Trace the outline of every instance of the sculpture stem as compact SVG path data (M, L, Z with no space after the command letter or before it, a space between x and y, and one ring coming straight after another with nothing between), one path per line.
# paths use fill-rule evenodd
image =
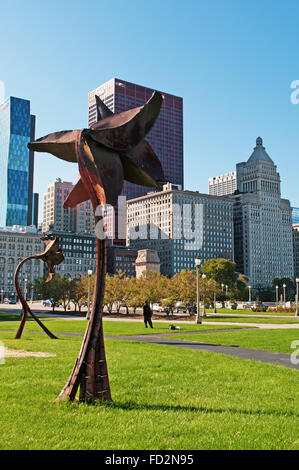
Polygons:
M24 259L18 266L15 273L14 280L15 288L18 296L22 305L23 309L22 319L15 337L15 339L20 339L22 335L24 329L28 314L29 312L32 317L41 327L45 332L51 339L57 339L57 338L35 315L31 310L26 300L23 296L19 286L18 276L23 265L28 261L32 259L40 259L39 254L34 256L30 256Z
M106 241L96 238L96 266L94 296L92 310L79 355L76 361L72 372L68 380L56 401L59 401L68 398L71 400L75 399L79 387L80 385L80 401L91 401L96 400L111 401L111 395L107 367L104 343L103 330L103 306L105 287L106 265Z

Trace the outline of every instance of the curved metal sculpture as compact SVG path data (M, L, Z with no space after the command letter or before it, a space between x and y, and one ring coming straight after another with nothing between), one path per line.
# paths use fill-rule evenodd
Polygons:
M57 337L52 333L48 329L35 315L31 310L29 306L20 289L18 278L20 273L21 269L26 262L30 260L43 260L47 265L49 269L49 274L46 282L50 282L55 274L55 270L54 266L60 264L64 260L64 256L63 252L59 248L59 240L57 236L53 239L47 237L42 238L46 246L46 250L42 253L27 257L19 264L16 270L14 278L15 288L23 308L23 312L21 322L18 330L16 334L15 339L20 339L22 335L24 329L28 314L29 313L32 317L41 327L51 339L57 339Z
M144 138L154 124L159 115L163 100L162 95L156 91L148 102L143 106L126 111L117 115L113 114L98 97L96 97L98 118L98 122L88 129L57 132L46 136L27 145L30 150L50 153L57 157L70 162L77 162L79 166L80 178L65 202L65 207L73 207L82 202L90 199L95 215L95 221L96 225L104 220L96 211L98 206L105 207L106 203L115 205L122 189L124 179L130 182L150 187L157 186L159 181L163 181L164 177L161 164L150 145ZM102 321L105 286L106 264L106 241L96 238L96 265L94 299L90 318L80 352L68 381L56 400L68 398L74 400L80 386L80 393L79 397L81 401L97 399L111 401L111 396L105 352Z

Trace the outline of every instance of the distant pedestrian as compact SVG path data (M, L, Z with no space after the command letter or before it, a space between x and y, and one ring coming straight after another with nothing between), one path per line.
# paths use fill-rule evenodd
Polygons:
M148 302L149 301L146 301L143 307L143 313L145 326L147 329L147 323L149 324L152 329L153 327L151 319L152 315L152 311Z

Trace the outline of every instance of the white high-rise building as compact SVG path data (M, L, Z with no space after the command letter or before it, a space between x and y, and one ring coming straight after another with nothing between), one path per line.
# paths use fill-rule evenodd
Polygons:
M292 236L292 211L289 200L281 199L280 182L280 176L274 163L265 150L262 139L258 137L256 141L256 146L248 161L237 164L237 187L238 193L231 197L235 198L234 215L234 225L235 259L238 271L247 275L253 288L263 288L271 285L274 278L288 277L292 279L294 275Z
M220 196L233 195L237 188L237 175L236 171L224 174L215 177L209 178L209 194L211 195Z
M64 182L58 177L55 182L48 185L47 191L44 195L43 218L42 230L45 232L52 230L66 232L83 233L81 232L94 233L94 216L90 201L86 201L80 204L75 208L65 208L64 203L74 186L71 182Z
M161 264L161 273L171 277L182 270L195 269L195 258L200 258L203 263L212 258L225 258L233 261L233 209L234 199L227 197L218 197L191 191L181 190L180 186L169 183L163 186L163 191L151 192L144 196L127 201L127 245L138 250L147 249L157 251Z

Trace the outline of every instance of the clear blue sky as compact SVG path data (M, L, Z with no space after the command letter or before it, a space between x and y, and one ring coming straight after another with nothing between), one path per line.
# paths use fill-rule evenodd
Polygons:
M59 130L87 127L87 92L114 76L181 96L184 100L185 188L208 192L208 177L234 170L237 162L248 160L257 136L262 136L268 152L277 165L282 178L282 196L290 199L292 204L299 207L298 177L299 135L299 105L290 104L291 82L299 78L299 2L295 0L205 0L125 0L104 1L100 0L15 0L11 2L0 2L0 79L5 82L7 96L12 95L32 100L32 113L37 114L37 137ZM35 189L42 195L48 183L58 177L75 181L77 172L76 165L65 163L48 155L36 154Z

